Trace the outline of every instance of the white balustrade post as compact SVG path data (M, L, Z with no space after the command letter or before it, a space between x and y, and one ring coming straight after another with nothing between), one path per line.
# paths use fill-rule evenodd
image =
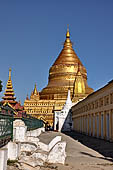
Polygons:
M8 149L6 148L1 148L0 151L0 170L6 170L7 168L8 152Z

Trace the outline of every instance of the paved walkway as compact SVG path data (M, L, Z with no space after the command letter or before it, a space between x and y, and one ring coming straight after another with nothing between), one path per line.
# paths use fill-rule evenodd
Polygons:
M66 141L67 144L66 149L66 153L67 155L65 165L56 165L58 166L58 170L85 170L83 169L92 170L113 170L113 166L112 159L111 157L106 157L94 150L89 148L91 146L96 148L98 146L98 150L99 148L99 147L104 150L104 146L105 146L107 150L107 143L110 144L109 142L104 142L106 141L95 139L97 138L92 138L87 136L75 133L75 132L68 133L66 134L68 135L57 132L48 132L41 134L40 139L40 140L48 144L55 136L60 135L62 136L62 141ZM113 149L113 143L111 143L112 151ZM108 148L107 152L111 151L110 150L110 148ZM103 143L103 147L102 145L99 145ZM99 141L100 142L102 143L99 144ZM84 145L82 144L83 142L84 144ZM89 147L86 146L89 145ZM91 142L92 140L92 144ZM97 144L98 142L98 145Z

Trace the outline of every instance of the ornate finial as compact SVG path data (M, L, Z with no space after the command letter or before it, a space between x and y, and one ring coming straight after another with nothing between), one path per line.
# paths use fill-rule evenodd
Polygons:
M9 68L9 80L11 80L11 68Z
M69 28L69 24L67 24L67 29L66 38L70 38Z
M35 89L36 87L36 82L35 84Z
M34 93L33 91L34 95L37 95L38 91L37 93L36 82L35 84Z

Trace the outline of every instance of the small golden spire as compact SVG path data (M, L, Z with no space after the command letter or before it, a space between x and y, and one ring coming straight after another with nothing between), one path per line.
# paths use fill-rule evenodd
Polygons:
M36 82L35 84L34 93L36 96L38 92L37 93Z
M69 24L67 24L67 29L66 38L70 38L69 28Z
M85 94L85 85L83 77L80 70L80 65L78 62L78 69L75 81L74 93L75 95L79 93L79 94L82 93L80 94Z
M9 68L9 80L11 80L11 68Z

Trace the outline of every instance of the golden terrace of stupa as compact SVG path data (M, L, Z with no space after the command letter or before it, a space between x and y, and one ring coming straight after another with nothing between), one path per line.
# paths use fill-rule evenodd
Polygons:
M70 39L70 33L68 28L66 34L66 39L64 43L63 48L56 60L52 66L49 71L48 85L44 88L43 88L41 92L38 92L35 83L35 88L31 94L30 99L29 99L28 95L24 103L24 109L26 110L27 114L31 114L39 119L43 119L45 122L49 122L50 125L54 124L53 123L53 119L54 111L59 110L61 110L66 100L67 96L68 88L70 88L72 102L75 103L80 100L86 97L91 93L93 92L93 89L88 86L87 81L87 75L86 68L85 68L75 52L72 46L72 43Z

